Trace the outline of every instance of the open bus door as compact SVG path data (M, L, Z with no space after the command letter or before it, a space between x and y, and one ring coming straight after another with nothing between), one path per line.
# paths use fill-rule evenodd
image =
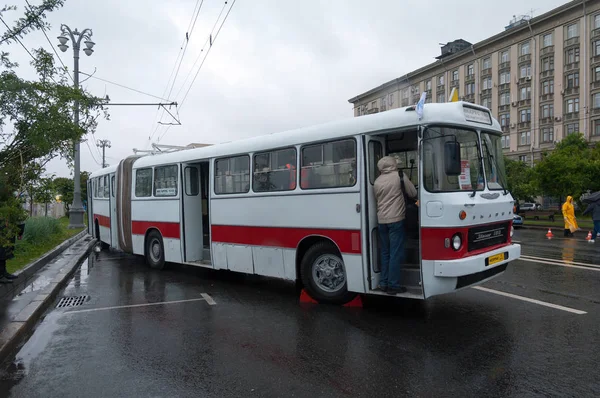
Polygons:
M377 216L377 206L373 186L374 181L379 175L379 171L377 165L378 161L385 155L385 138L374 136L364 136L365 159L366 173L365 183L366 189L364 190L366 199L362 201L367 207L363 213L363 249L363 263L368 265L368 270L367 274L369 283L367 291L376 289L379 283L381 271L379 249L379 240Z
M94 237L94 229L93 208L93 202L92 198L93 194L93 180L88 178L87 185L87 208L88 230L88 234Z

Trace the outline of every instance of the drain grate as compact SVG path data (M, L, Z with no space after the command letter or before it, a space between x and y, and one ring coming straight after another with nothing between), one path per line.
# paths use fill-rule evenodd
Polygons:
M60 302L58 303L57 308L70 307L74 307L79 306L84 304L88 296L86 295L82 295L84 296L77 296L65 297L61 298Z

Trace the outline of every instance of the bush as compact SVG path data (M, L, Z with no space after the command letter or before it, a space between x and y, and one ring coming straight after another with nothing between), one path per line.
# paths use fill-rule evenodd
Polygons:
M30 218L26 221L23 238L26 242L34 244L46 241L51 236L62 232L62 227L58 219L47 217L37 217L33 218Z

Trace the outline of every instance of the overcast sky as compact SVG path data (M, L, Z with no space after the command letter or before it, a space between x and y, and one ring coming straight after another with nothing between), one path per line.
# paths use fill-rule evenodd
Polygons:
M98 139L109 139L113 147L107 150L107 163L114 164L133 153L132 148L145 149L159 138L161 144L216 143L296 128L353 116L352 105L346 101L354 96L433 61L440 52L440 44L459 38L475 43L502 31L514 14L539 15L566 2L559 0L505 0L500 4L471 0L454 1L426 0L415 2L392 0L325 0L321 1L237 0L186 99L182 102L199 65L194 63L200 56L200 63L208 47L201 51L225 3L221 0L204 0L169 100L179 101L181 126L157 127L157 108L152 106L110 107L111 121L101 121L94 137L88 137L91 150L82 143L82 170L93 171L99 168L100 154L94 143ZM171 87L167 85L192 17L197 0L66 0L64 8L48 15L52 26L48 36L55 46L61 22L78 29L92 28L95 45L92 57L81 55L80 71L92 73L96 67L96 76L160 97L166 96ZM82 85L98 97L108 95L113 102L155 102L159 100L91 78ZM30 76L29 57L17 43L6 48L21 65L23 76ZM41 47L52 50L42 33L34 33L22 40L28 48ZM65 176L70 173L63 161L57 160L50 164L49 171ZM58 52L71 70L73 62L71 46L66 53ZM4 14L6 22L16 20L17 12ZM23 10L24 0L7 1ZM173 122L167 114L163 114L162 122ZM232 3L226 5L221 21ZM31 4L39 4L39 0L29 0Z

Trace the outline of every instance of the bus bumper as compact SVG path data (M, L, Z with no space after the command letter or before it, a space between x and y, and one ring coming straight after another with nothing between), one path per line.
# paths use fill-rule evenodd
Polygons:
M457 277L469 275L486 271L506 264L519 258L521 254L521 246L518 244L511 244L501 248L477 255L455 260L450 260L434 261L434 275L437 277ZM498 259L503 256L502 260Z

